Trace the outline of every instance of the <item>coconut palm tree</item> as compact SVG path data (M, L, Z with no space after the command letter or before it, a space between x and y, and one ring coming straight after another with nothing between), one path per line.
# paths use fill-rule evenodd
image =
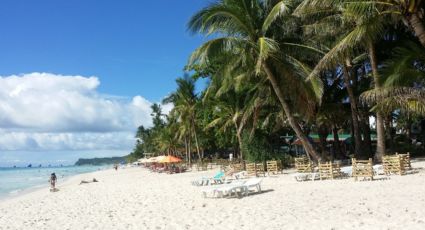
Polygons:
M174 107L173 109L179 118L185 128L183 128L187 133L188 141L187 145L190 146L191 144L192 137L194 138L198 157L201 161L201 156L198 138L196 120L196 113L199 99L197 94L195 92L195 80L186 74L183 78L177 78L176 82L178 86L176 91L163 100L163 103L173 103ZM190 156L190 150L189 153Z
M374 109L389 113L395 110L399 110L406 114L410 114L425 115L425 89L423 86L425 82L425 48L414 42L410 41L403 41L401 46L394 49L394 55L391 59L384 63L384 69L382 72L383 77L382 82L383 88L380 90L370 90L362 94L362 100L368 103L376 104Z
M290 1L283 1L273 5L273 1L247 0L219 0L202 9L192 17L189 23L189 28L192 32L215 36L199 47L192 55L189 64L198 63L204 64L222 55L229 55L233 57L226 63L221 63L230 72L243 71L245 75L259 77L267 79L280 103L291 127L301 141L306 152L316 160L321 158L301 128L300 122L295 115L298 107L313 109L321 94L321 83L316 77L306 78L309 68L294 55L294 44L284 39L293 33L290 26L295 24L290 15L292 6ZM278 15L282 19L276 24ZM230 74L235 77L239 74Z
M374 88L379 91L381 87L381 82L378 67L378 63L375 45L376 41L384 36L384 30L388 22L388 20L380 15L375 5L362 1L340 0L336 1L330 0L316 1L318 0L307 0L298 6L295 12L298 15L314 15L321 26L325 25L328 29L330 25L340 24L343 34L339 34L339 38L335 44L322 58L315 67L311 74L318 74L323 70L327 68L332 68L340 64L344 70L350 66L351 61L346 61L353 59L360 52L367 52L371 70L374 81ZM377 140L377 149L375 157L379 161L385 153L385 140L384 117L381 111L376 111L376 118Z

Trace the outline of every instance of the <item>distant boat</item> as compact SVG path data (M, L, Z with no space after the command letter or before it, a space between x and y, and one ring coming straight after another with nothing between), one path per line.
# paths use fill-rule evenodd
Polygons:
M41 168L42 166L40 163L38 167Z
M13 168L16 168L16 165L14 165Z
M32 164L30 164L26 167L31 168L32 166Z

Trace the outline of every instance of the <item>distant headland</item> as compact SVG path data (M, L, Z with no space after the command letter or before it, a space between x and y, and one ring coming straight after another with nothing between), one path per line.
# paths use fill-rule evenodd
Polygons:
M80 158L74 165L78 166L87 165L100 165L113 164L117 163L126 162L126 156L122 156L124 157L120 157L94 158L88 159Z

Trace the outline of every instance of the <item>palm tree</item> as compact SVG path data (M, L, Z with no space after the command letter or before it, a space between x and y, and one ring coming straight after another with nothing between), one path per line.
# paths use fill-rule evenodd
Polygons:
M217 36L199 47L192 55L189 64L198 63L205 64L221 55L232 55L232 59L223 64L229 72L242 71L248 76L266 78L271 85L292 128L301 141L306 152L318 161L320 157L302 129L298 120L294 115L297 107L303 105L307 109L313 108L321 94L321 84L316 77L305 79L306 74L309 70L307 66L294 56L294 50L288 49L289 45L293 49L294 45L281 38L289 34L289 23L282 22L288 31L274 23L278 16L292 23L290 14L291 8L290 1L283 1L273 5L271 1L249 0L221 0L211 4L200 11L192 17L189 23L189 28L191 32Z
M377 105L373 109L381 111L385 113L389 113L395 110L399 110L406 114L410 114L425 115L425 90L423 86L425 82L425 48L414 42L410 41L402 41L403 45L394 49L394 56L388 61L384 63L383 77L382 82L383 88L380 90L370 90L362 94L363 101Z
M191 141L192 136L195 140L195 144L199 160L202 160L200 150L197 131L196 118L196 113L199 99L195 91L195 80L186 74L183 78L177 78L176 82L178 86L176 91L163 100L163 103L173 103L174 107L173 109L179 117L179 119L185 127L184 129L188 134L188 141L187 145L190 149ZM191 154L189 150L189 156Z
M335 67L343 61L342 65L344 70L350 66L351 60L360 51L364 51L368 53L371 71L374 81L374 88L379 91L381 87L381 82L378 67L378 63L375 45L376 40L382 38L387 21L378 12L376 6L365 1L359 1L341 0L337 1L331 0L325 0L321 1L313 0L307 0L297 7L296 11L298 15L306 14L315 16L320 23L319 25L333 25L337 22L343 28L342 33L334 46L326 53L313 70L311 74L314 75L327 68ZM377 149L375 157L379 161L385 153L385 140L384 117L381 111L377 111L376 116L377 142ZM358 120L353 113L353 121ZM356 112L353 106L352 112ZM346 86L351 85L347 82ZM357 133L357 140L359 136Z

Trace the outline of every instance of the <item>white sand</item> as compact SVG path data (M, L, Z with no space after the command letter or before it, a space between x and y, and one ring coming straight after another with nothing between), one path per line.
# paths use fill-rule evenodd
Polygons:
M0 229L213 229L392 229L425 229L425 172L423 168L416 174L402 176L393 176L388 180L354 182L353 179L307 182L296 182L291 174L268 177L263 180L262 187L265 192L242 198L206 199L201 196L201 188L192 186L189 182L204 175L213 175L215 172L189 173L171 175L152 173L140 168L133 168L114 171L110 170L77 176L63 183L59 183L59 192L51 193L45 189L0 202ZM90 180L94 177L101 182L78 185L82 179ZM425 161L412 164L416 168L425 167Z

